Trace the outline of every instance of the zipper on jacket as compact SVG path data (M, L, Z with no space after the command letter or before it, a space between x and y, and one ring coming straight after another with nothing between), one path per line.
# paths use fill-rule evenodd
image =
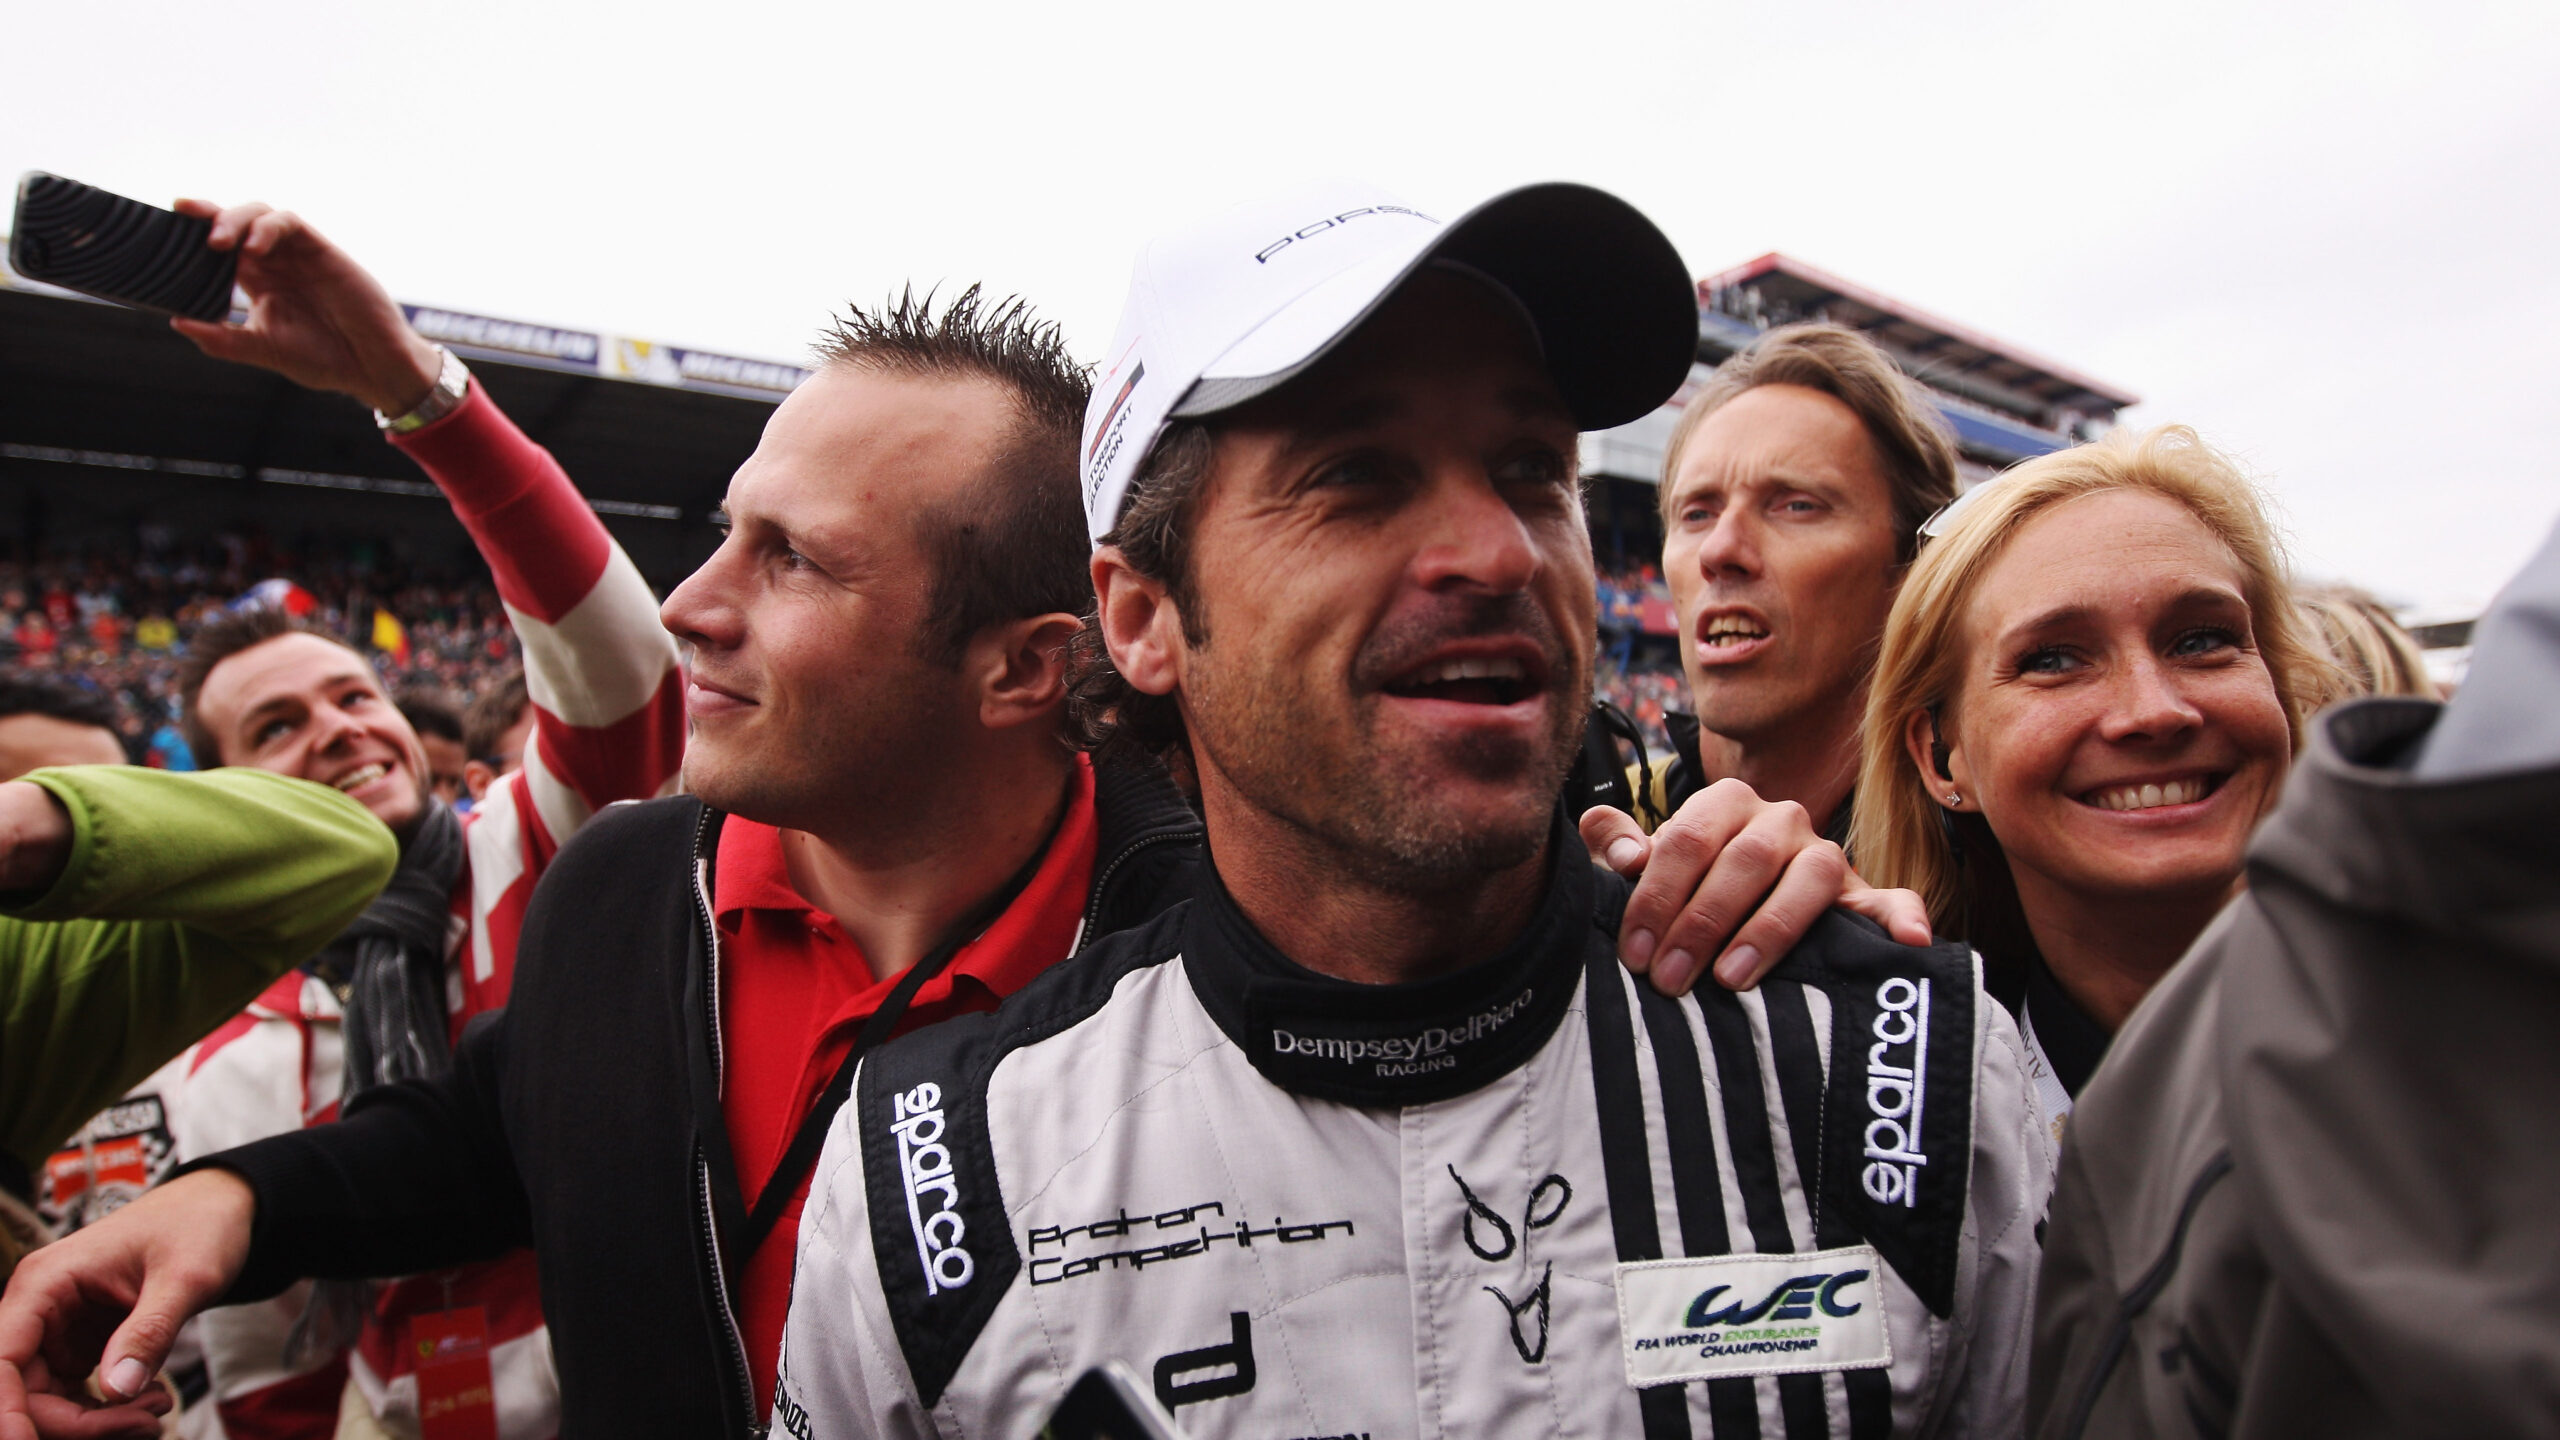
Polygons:
M1098 917L1110 881L1124 865L1142 851L1166 843L1197 840L1201 832L1192 828L1176 828L1140 837L1122 848L1107 864L1093 882L1083 920L1079 927L1073 953L1078 953L1099 938L1094 923Z
M697 1144L696 1153L698 1215L702 1242L719 1302L719 1316L741 1408L750 1440L763 1440L769 1430L757 1414L750 1367L728 1289L725 1265L718 1239L709 1160ZM717 929L707 882L708 861L702 852L712 813L706 805L697 825L694 847L692 884L706 949L706 1012L716 1085L725 1091L725 1058L721 1036L720 1007L721 965Z
M696 1150L700 1230L719 1301L723 1335L728 1343L728 1357L734 1364L733 1378L739 1392L739 1401L751 1440L764 1440L768 1428L756 1417L751 1375L734 1312L728 1297L724 1262L721 1257L713 1214L710 1170L706 1159Z
M2128 1348L2134 1323L2145 1313L2176 1275L2190 1227L2207 1193L2234 1170L2234 1159L2227 1149L2216 1154L2190 1185L2167 1243L2151 1267L2119 1304L2118 1312L2061 1434L2074 1440L2085 1433L2100 1397Z

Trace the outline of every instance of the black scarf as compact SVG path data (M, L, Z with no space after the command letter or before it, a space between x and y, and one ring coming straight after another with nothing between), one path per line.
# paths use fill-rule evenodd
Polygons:
M430 798L386 888L307 968L334 987L342 1001L343 1080L341 1108L367 1090L407 1079L440 1077L451 1065L444 953L453 886L465 862L462 826L450 808ZM284 1361L297 1365L305 1355L340 1348L354 1341L371 1295L368 1281L315 1281L310 1298L287 1338Z
M343 1104L365 1090L406 1079L439 1077L450 1066L444 952L453 888L464 861L462 826L450 808L431 800L403 851L400 864L385 889L315 962L323 976L342 986L344 1062Z

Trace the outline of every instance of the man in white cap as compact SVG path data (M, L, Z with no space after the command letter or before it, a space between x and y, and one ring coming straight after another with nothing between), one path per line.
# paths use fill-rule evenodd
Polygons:
M1577 185L1511 191L1447 225L1377 195L1346 189L1253 208L1144 250L1081 442L1098 610L1074 669L1089 741L1161 750L1197 783L1210 857L1187 902L1047 973L991 1015L958 1019L866 1057L813 1178L782 1361L775 1428L796 1437L1030 1434L1089 1366L1123 1364L1196 1436L2011 1433L2017 1425L2045 1158L2017 1035L1962 947L1906 948L1854 918L1825 916L1756 990L1663 998L1611 955L1625 885L1590 863L1557 799L1579 740L1595 635L1592 561L1575 475L1576 434L1645 414L1683 378L1695 303L1669 241L1624 202Z

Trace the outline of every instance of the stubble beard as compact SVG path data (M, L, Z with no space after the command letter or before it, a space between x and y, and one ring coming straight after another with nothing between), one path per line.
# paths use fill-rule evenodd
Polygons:
M896 683L898 677L884 676L865 693L824 698L805 708L825 716L823 725L782 727L777 732L733 735L709 749L690 743L683 769L684 789L712 808L761 824L825 835L847 827L885 834L933 813L931 795L955 782L953 741L962 718L945 696L926 686Z
M1383 697L1372 685L1357 685L1347 727L1325 705L1328 687L1307 685L1271 666L1236 672L1214 664L1196 667L1184 686L1189 738L1248 804L1305 835L1362 883L1406 894L1445 896L1533 860L1548 839L1562 788L1583 743L1584 707L1573 700L1590 692L1589 654L1575 658L1525 596L1493 606L1504 625L1430 626L1428 633L1373 637L1358 665L1364 677L1399 671L1397 652L1417 653L1455 633L1526 632L1549 657L1548 734L1533 743L1473 736L1449 742L1431 759L1400 755L1377 734L1375 707ZM1452 769L1485 783L1512 780L1508 799L1490 814L1457 812L1431 778Z

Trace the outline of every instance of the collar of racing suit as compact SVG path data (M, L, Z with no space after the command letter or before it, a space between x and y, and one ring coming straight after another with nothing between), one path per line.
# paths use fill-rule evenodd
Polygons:
M1430 1103L1474 1091L1524 1063L1548 1041L1573 998L1595 922L1595 874L1585 848L1559 808L1549 842L1546 894L1526 929L1501 952L1451 975L1408 984L1364 985L1319 974L1284 956L1243 914L1210 865L1203 867L1182 943L1185 967L1203 1008L1267 1080L1294 1093L1353 1105L1383 1107Z

